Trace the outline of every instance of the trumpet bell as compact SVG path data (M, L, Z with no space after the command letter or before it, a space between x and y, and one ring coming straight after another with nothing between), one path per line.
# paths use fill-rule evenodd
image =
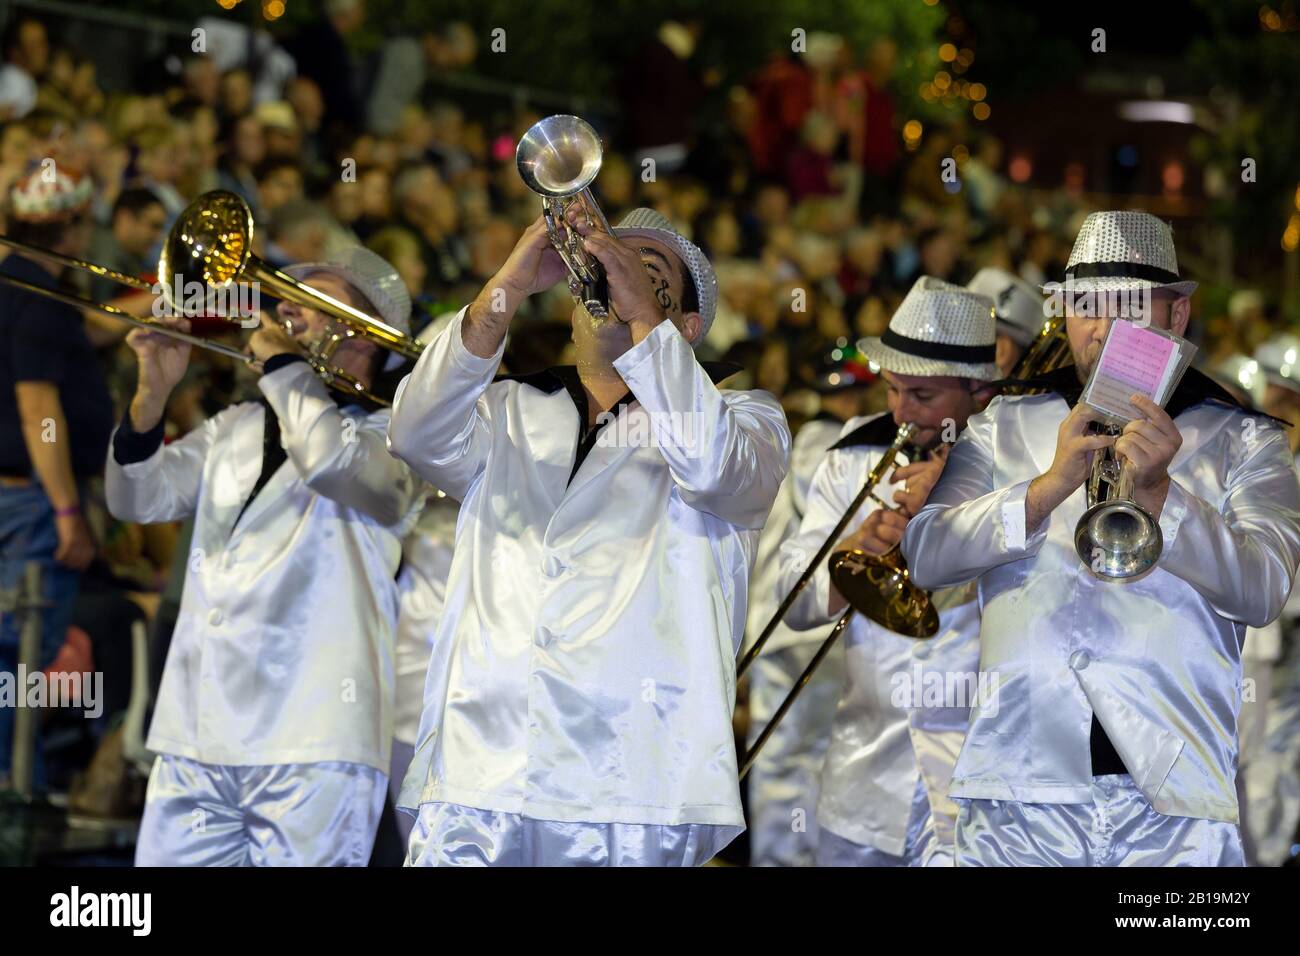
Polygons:
M578 116L562 114L548 117L535 124L523 135L517 147L516 158L518 171L528 188L544 197L562 199L583 191L594 181L601 167L603 150L599 137L592 126Z
M172 285L179 280L183 284L197 282L206 287L221 287L240 276L247 267L252 255L253 221L251 210L243 198L231 192L218 190L205 194L185 208L166 237L159 262L159 279L170 301L174 303L178 292Z
M924 639L933 637L939 630L939 616L926 591L911 581L908 569L899 549L896 545L887 553L877 556L858 549L835 551L829 559L830 577L838 591L854 609L882 627L908 637Z
M1123 579L1137 576L1148 570L1158 561L1163 549L1163 536L1158 523L1144 510L1129 499L1114 499L1098 502L1087 509L1076 526L1075 545L1080 559L1096 574L1106 578Z

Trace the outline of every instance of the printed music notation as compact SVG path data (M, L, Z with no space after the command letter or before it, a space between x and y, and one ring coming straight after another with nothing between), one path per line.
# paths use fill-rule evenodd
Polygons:
M1134 393L1143 394L1162 407L1176 386L1196 349L1191 343L1166 331L1138 325L1127 320L1114 320L1100 355L1081 399L1108 419L1122 424L1143 416L1128 399Z

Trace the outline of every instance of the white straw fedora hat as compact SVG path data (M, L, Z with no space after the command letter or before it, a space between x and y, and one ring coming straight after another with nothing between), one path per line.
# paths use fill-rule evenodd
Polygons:
M983 380L995 380L1001 377L995 362L996 334L993 301L988 297L930 276L922 276L913 286L891 319L883 336L865 338L861 347L868 358L883 370L906 375L968 377Z
M383 322L409 336L410 332L411 300L408 290L394 267L379 255L363 246L348 246L338 250L323 261L296 264L285 268L284 272L294 278L302 280L319 273L333 274L341 278L364 296L374 307ZM400 366L404 357L393 351L385 362L384 370L390 371Z
M1209 366L1205 370L1208 375L1231 390L1246 395L1253 406L1258 409L1262 405L1266 383L1265 373L1257 360L1241 353L1235 353ZM1294 389L1300 389L1300 382L1290 385Z
M1042 295L1032 284L1005 270L993 267L987 267L979 270L966 287L972 291L992 298L998 333L1007 335L1020 347L1028 346L1041 330L1045 320Z
M1188 297L1197 287L1197 282L1180 279L1171 227L1162 220L1146 212L1128 210L1095 212L1087 216L1081 228L1066 265L1066 277L1074 286L1101 292L1140 289L1167 289ZM1047 292L1055 291L1050 287L1044 287Z
M1275 334L1257 347L1254 358L1266 383L1274 384L1300 393L1300 338L1293 334L1285 332Z

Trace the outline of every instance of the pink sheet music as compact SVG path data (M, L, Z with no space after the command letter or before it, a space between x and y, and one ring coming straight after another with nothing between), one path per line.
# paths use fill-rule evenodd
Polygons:
M1134 392L1142 393L1155 400L1168 376L1177 347L1174 341L1127 321L1115 321L1112 326L1088 398L1089 402L1126 418L1140 417L1140 413L1129 403L1128 398Z

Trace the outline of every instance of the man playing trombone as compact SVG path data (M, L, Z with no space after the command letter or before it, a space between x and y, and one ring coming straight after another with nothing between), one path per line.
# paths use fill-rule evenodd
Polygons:
M1134 395L1141 414L1117 437L1089 433L1090 411L1077 400L1116 313L1119 293L1145 300L1137 314L1159 329L1186 332L1194 283L1180 279L1170 228L1143 212L1102 212L1087 217L1067 264L1067 283L1092 299L1065 296L1066 322L1074 364L1042 378L1050 394L998 398L969 422L928 502L903 533L903 551L921 587L946 587L977 579L982 603L981 669L999 676L998 707L975 708L949 793L961 802L955 844L958 865L1241 865L1242 853L1235 787L1242 642L1246 626L1261 626L1277 616L1287 598L1300 556L1300 489L1286 436L1273 420L1241 409L1226 392L1195 371L1188 371L1164 409ZM1132 501L1157 523L1164 544L1156 563L1140 576L1107 580L1076 554L1076 526L1086 507L1094 457L1111 448L1133 480Z
M409 844L411 865L698 865L708 860L743 829L732 728L735 656L743 636L748 586L757 540L787 468L791 437L781 407L769 394L718 389L731 369L698 362L694 353L715 315L717 291L713 268L701 252L651 209L634 210L610 233L597 223L576 224L576 205L565 216L608 277L609 315L598 320L580 303L571 314L578 364L495 381L507 329L521 301L559 282L566 270L540 218L527 229L504 266L428 349L399 389L389 433L391 451L462 504L446 600L431 658L420 737L399 806L418 815Z
M168 396L185 372L190 345L157 332L135 329L127 339L138 358L138 387L109 452L106 485L109 509L123 521L156 522L196 516L182 603L146 745L159 754L151 774L135 858L138 865L366 865L385 797L393 721L393 631L399 603L395 579L403 535L413 526L423 499L422 483L384 447L389 411L333 396L301 353L324 334L330 319L314 309L287 299L277 307L281 325L264 318L249 347L262 366L260 401L233 405L175 443L163 446L163 415ZM409 327L409 298L395 269L359 246L330 261L286 269L294 279L406 332ZM368 388L389 356L370 341L353 337L332 356L335 366Z
M953 808L945 793L977 682L979 612L973 588L957 587L934 593L931 598L939 616L939 632L926 640L905 636L858 616L847 626L846 681L833 723L817 807L819 865L890 866L950 863ZM867 340L864 350L887 381L890 414L850 420L815 474L799 534L784 545L781 594L793 590L810 557L830 534L903 424L914 426L907 462L882 481L851 523L854 530L836 545L836 551L855 549L876 557L890 551L942 472L948 445L989 397L987 382L998 377L992 299L930 277L921 277L903 301L883 337ZM823 563L790 609L789 624L802 630L832 623L848 607ZM936 676L942 688L961 688L951 699L935 698L931 687Z

